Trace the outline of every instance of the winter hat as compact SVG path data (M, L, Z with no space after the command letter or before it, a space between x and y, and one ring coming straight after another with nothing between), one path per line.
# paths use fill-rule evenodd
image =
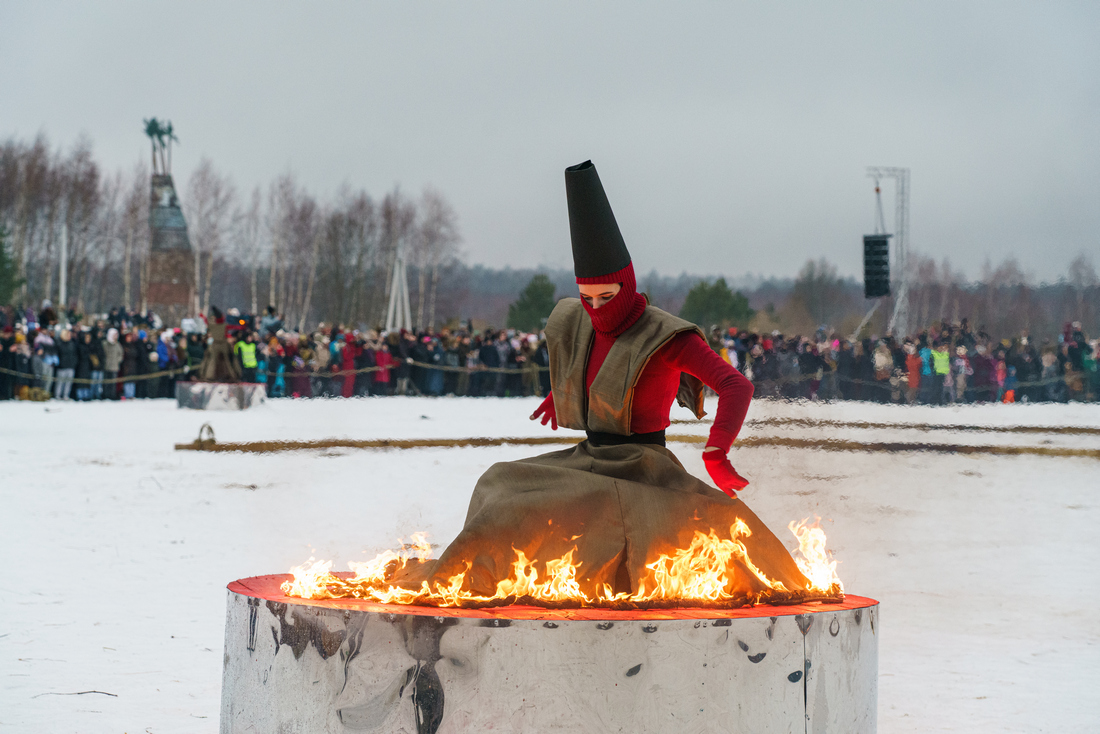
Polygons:
M596 330L606 335L617 336L635 323L645 309L646 301L636 290L636 281L631 259L595 167L590 160L565 169L566 193L575 273L577 284L620 284L621 291L598 310L581 300Z

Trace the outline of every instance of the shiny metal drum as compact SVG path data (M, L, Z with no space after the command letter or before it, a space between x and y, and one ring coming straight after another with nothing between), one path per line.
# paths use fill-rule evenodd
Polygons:
M722 610L692 609L634 611L556 610L517 606L477 610L447 609L374 604L350 600L311 601L284 597L278 587L287 575L248 578L229 584L220 732L411 732L713 732L801 732L853 734L876 730L878 602L849 595L843 603Z

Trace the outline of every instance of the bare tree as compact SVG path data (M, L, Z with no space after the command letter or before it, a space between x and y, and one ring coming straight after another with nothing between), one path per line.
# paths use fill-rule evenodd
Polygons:
M1091 289L1095 289L1100 284L1100 280L1090 258L1085 253L1081 253L1070 263L1068 281L1073 288L1076 302L1076 320L1084 321L1091 316L1086 313L1086 295Z
M250 312L254 314L259 313L258 286L257 282L261 255L262 211L262 194L258 186L253 190L247 209L237 212L234 216L237 251L239 259L248 268L249 280Z
M67 191L66 222L69 242L67 262L63 263L70 286L69 303L59 304L66 308L73 304L78 312L84 312L84 295L87 289L87 279L96 235L95 226L102 202L101 175L99 167L92 155L91 141L82 137L77 143L65 164L67 179Z
M440 268L455 260L460 237L457 226L457 215L441 193L428 187L422 194L419 209L419 224L415 238L418 257L419 286L417 323L434 330L436 299ZM424 295L425 277L430 274L430 296L427 322L424 319Z
M18 297L24 302L28 296L28 262L36 257L36 246L42 242L43 209L52 175L53 161L45 135L40 134L29 147L12 140L6 141L0 149L0 220L12 234L13 255L16 263L18 277L23 281Z
M133 308L132 271L134 258L137 253L140 262L144 262L144 253L148 246L149 232L148 218L149 214L149 170L142 161L135 165L132 174L132 180L123 205L124 254L123 259L123 294L122 305L128 310Z
M356 323L369 314L368 307L361 295L372 273L376 270L379 251L378 239L380 228L378 218L378 209L366 192L359 192L345 201L344 210L348 227L347 234L352 276L348 286L349 296L340 312L348 323Z
M108 289L109 273L115 263L117 245L123 241L120 235L124 220L124 182L122 173L119 171L104 178L101 188L101 200L92 240L92 251L95 261L87 267L86 274L94 272L90 283L94 288L94 298L89 290L87 296L93 310L103 310L108 298Z
M269 289L272 293L270 300L286 317L286 323L305 323L301 320L308 316L312 294L311 284L316 275L316 262L320 244L317 238L321 217L319 208L313 197L298 187L292 175L286 174L275 181L269 191L268 224L272 242L270 284Z
M215 255L220 254L230 230L232 209L236 198L235 188L229 178L218 173L209 159L204 158L189 179L186 198L184 202L195 260L195 292L193 308L196 314L209 311L212 274Z
M292 174L285 173L272 182L268 190L267 229L270 235L270 252L268 298L268 304L283 312L286 306L285 298L282 294L286 280L287 257L291 234L293 215L298 194L296 180Z

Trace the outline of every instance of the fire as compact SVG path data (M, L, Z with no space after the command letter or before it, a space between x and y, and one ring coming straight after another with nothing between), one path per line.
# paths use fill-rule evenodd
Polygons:
M824 592L835 590L842 593L843 586L836 572L837 561L830 560L826 547L826 536L820 525L820 518L815 518L813 525L807 525L808 519L789 523L788 528L795 536L800 544L795 560L801 572L810 580L812 589Z
M800 544L794 561L811 583L807 592L790 591L780 582L769 578L751 561L743 539L752 535L749 527L738 518L725 539L712 529L708 534L697 531L687 547L661 554L645 567L650 571L634 593L616 593L606 584L593 595L585 594L577 578L582 563L572 561L576 546L559 558L545 562L545 578L540 578L540 563L516 548L511 576L500 581L492 596L477 595L463 588L469 563L463 571L450 577L446 584L422 582L417 590L390 584L390 580L411 561L429 561L432 551L424 533L417 533L397 551L385 551L368 562L349 562L353 575L333 575L331 561L309 561L290 570L294 579L281 584L285 595L309 599L354 598L388 604L418 604L445 607L472 606L516 602L576 606L618 606L694 604L744 605L775 602L797 602L812 598L835 598L843 595L834 560L830 562L825 547L825 534L817 523L793 522L788 526ZM745 568L766 591L747 595L733 590L745 586L733 583Z

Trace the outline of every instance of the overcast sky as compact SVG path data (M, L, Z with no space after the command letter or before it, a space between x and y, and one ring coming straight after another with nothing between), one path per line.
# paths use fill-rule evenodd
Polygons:
M977 277L984 259L1015 255L1038 280L1056 279L1082 250L1100 267L1100 2L731 3L459 2L328 3L124 2L69 3L0 1L0 137L47 134L54 144L69 146L84 132L107 168L129 168L148 152L142 117L169 118L182 139L173 159L179 186L204 155L246 191L288 170L324 200L346 183L379 196L396 184L412 195L432 184L457 208L468 261L497 265L571 267L563 179L564 167L590 158L595 162L639 271L793 275L808 257L826 256L851 276L861 272L861 234L873 230L873 186L864 171L871 164L912 169L911 246ZM884 190L888 225L893 211L892 187Z

